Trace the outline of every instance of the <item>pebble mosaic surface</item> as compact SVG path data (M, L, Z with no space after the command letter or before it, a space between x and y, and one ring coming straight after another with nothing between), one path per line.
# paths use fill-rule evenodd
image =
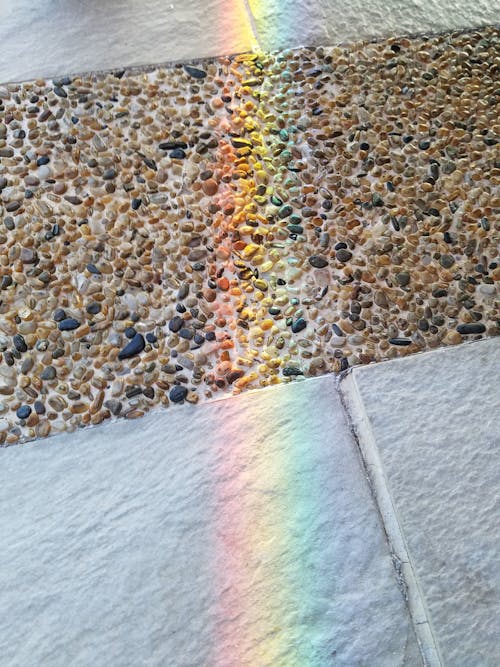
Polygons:
M346 369L351 366L498 334L499 217L499 30L489 28L469 33L229 57L197 64L0 86L0 443L9 444L96 423L113 416L138 417L154 405L204 400L220 394Z

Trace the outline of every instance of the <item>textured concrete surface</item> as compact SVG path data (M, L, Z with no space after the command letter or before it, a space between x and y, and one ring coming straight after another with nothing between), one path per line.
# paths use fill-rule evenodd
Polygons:
M357 426L361 426L362 438L373 439L392 502L429 615L432 628L445 665L452 667L494 667L499 664L500 648L500 427L500 339L493 339L357 369L352 374L360 400L357 412ZM376 455L369 463L377 466Z
M475 2L459 0L373 0L366 2L362 0L286 0L248 0L254 19L256 31L261 48L270 49L289 47L298 45L335 44L353 40L370 39L385 36L444 31L491 24L499 21L498 4L489 0L479 0Z
M1 667L40 665L47 667L170 665L174 667L292 667L341 665L345 667L413 667L422 664L404 600L398 586L382 529L331 377L327 377L190 408L157 412L132 425L125 421L46 441L0 450L0 529L2 548L0 575L0 658Z
M0 60L0 81L24 80L38 76L50 76L118 67L196 58L239 52L251 49L256 45L244 0L184 0L180 1L142 0L41 0L0 0L0 42L2 56Z
M241 52L258 47L271 50L290 46L341 43L347 41L398 34L446 30L490 24L499 20L497 3L486 0L469 1L461 0L372 0L368 3L358 0L262 0L153 0L146 2L140 0L37 0L0 0L0 42L2 53L0 64L0 81L17 81L42 76L53 76L93 70L187 59Z

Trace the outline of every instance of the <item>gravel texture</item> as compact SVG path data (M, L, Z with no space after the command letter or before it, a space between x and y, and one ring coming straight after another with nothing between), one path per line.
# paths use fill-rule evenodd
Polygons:
M0 441L6 444L98 423L111 416L140 417L153 405L209 399L219 393L266 386L498 333L498 166L497 29L487 28L482 31L327 48L307 48L271 54L253 53L182 66L0 85Z

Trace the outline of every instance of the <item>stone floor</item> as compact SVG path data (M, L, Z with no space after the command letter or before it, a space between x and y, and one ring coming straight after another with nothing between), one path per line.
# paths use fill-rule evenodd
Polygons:
M69 432L14 447L0 447L0 533L4 557L0 577L0 665L172 665L176 667L418 667L496 667L500 653L498 459L500 390L498 320L498 119L494 68L498 29L481 27L497 20L492 3L430 2L310 3L243 0L173 3L38 3L0 0L0 381L0 443L9 444L62 431ZM191 65L125 71L127 67L181 60ZM430 39L403 37L427 31L447 33ZM120 414L132 418L80 429ZM304 43L318 48L269 53ZM165 411L159 404L188 403ZM379 41L336 46L364 38ZM114 73L77 74L115 68Z
M252 53L166 68L65 77L0 86L0 173L1 211L0 396L0 442L7 444L99 423L114 416L137 418L156 405L207 400L223 392L236 392L280 383L498 334L498 243L500 235L497 155L500 130L492 64L500 40L500 31L488 28L427 38L395 39L337 47L302 48L274 54Z

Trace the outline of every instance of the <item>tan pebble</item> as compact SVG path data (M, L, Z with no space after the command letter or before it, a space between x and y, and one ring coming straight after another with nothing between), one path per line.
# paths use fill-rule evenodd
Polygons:
M53 397L49 397L48 402L50 406L51 407L57 412L61 412L67 407L67 403L62 397L58 396L51 396Z
M144 416L144 411L137 409L133 409L129 411L124 415L126 419L135 419Z

